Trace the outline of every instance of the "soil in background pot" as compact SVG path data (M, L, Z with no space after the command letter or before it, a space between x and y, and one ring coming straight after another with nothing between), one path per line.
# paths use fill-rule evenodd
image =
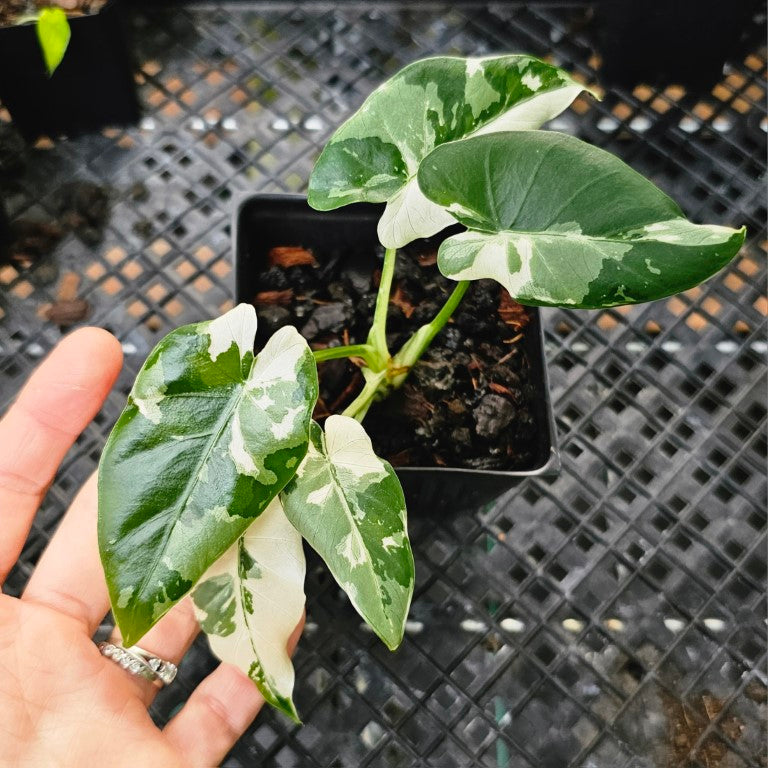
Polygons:
M511 471L529 469L535 461L536 431L533 402L535 395L529 362L520 342L530 317L525 307L515 303L495 281L485 280L473 283L450 323L442 330L402 388L371 408L364 422L378 453L396 466L449 466L476 469ZM314 349L364 342L371 324L380 274L376 260L363 258L343 259L339 253L315 253L299 247L272 248L269 268L257 276L258 293L253 299L259 316L258 349L280 326L295 324ZM399 251L386 332L391 352L396 351L420 325L433 319L455 285L436 270L436 242L420 241ZM347 360L330 360L319 365L320 396L314 417L322 422L329 414L342 412L360 390L363 380L359 367Z
M96 13L105 5L106 0L0 0L0 25L9 25L16 22L20 18L33 14L42 8L50 6L57 6L71 14Z

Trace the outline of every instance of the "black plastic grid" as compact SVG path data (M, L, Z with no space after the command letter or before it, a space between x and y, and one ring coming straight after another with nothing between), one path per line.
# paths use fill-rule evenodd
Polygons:
M411 528L418 568L416 596L404 646L392 655L364 630L324 568L310 561L307 628L296 656L301 729L272 712L264 712L228 758L227 766L626 766L763 766L766 706L765 641L765 295L765 54L760 50L729 66L721 83L704 97L687 96L677 88L607 92L602 103L581 99L553 125L613 151L672 194L694 219L749 226L750 239L734 265L703 287L654 305L595 313L545 312L550 373L563 456L560 478L526 481L489 508L464 509L445 499L429 519L413 511ZM141 127L37 147L23 152L24 170L1 183L11 217L54 217L61 185L77 177L111 188L111 212L102 243L91 247L70 233L50 258L32 268L0 267L0 401L6 403L62 331L40 317L65 272L81 274L80 295L93 305L89 322L111 328L123 340L127 367L117 390L67 458L7 586L18 593L77 486L91 471L136 370L155 341L171 327L221 312L232 302L229 218L236 196L253 191L301 191L319 145L376 84L407 62L433 52L472 54L517 50L545 56L594 83L599 62L583 35L580 7L487 4L343 6L238 3L133 12L140 92L146 115ZM154 709L163 722L214 663L200 641Z

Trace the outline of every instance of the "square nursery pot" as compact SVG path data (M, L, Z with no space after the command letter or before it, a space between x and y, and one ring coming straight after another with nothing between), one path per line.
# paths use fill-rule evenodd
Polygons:
M140 115L132 68L117 0L111 0L98 13L70 18L71 38L63 60L52 76L48 76L38 41L34 23L0 27L0 100L10 113L15 125L27 141L33 141L42 135L53 137L71 136L109 126L135 123Z
M331 212L319 212L310 208L305 197L296 195L255 195L242 200L235 209L233 227L236 301L249 303L262 288L258 283L258 275L268 267L268 254L274 246L298 246L311 250L322 268L324 254L333 253L369 272L378 265L374 254L379 244L375 229L383 207L365 204L351 205ZM536 393L533 411L536 425L535 458L530 467L515 471L484 470L436 466L397 467L411 510L444 514L448 511L467 510L489 502L524 478L556 475L560 467L556 443L556 434L544 355L543 334L538 308L531 308L531 318L521 342L528 359ZM361 253L370 253L370 263L360 264ZM433 344L440 344L439 335Z
M642 3L635 0L600 0L594 6L593 26L596 37L596 47L602 58L600 81L629 90L641 82L661 89L672 83L680 83L695 95L707 91L723 77L723 64L730 59L740 60L749 52L755 16L765 9L765 3L758 0L741 0L735 3L716 0L651 0Z

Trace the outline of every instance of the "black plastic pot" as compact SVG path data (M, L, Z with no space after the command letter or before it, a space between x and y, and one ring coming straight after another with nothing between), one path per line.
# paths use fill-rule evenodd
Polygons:
M14 123L26 140L33 141L40 136L70 136L112 125L135 123L140 115L131 65L117 1L112 0L96 14L70 18L71 39L63 60L52 76L48 77L37 38L35 24L0 27L0 100L11 114Z
M233 226L236 302L250 302L260 289L256 276L267 267L269 249L281 245L298 245L313 250L316 256L326 253L344 254L346 249L358 255L349 258L361 259L360 253L369 249L372 254L378 244L376 226L382 207L371 205L352 205L330 212L319 212L309 208L305 197L296 195L255 195L242 200L235 210ZM432 510L467 509L489 501L525 477L555 475L560 465L544 355L543 334L538 309L533 309L532 318L523 341L537 391L535 416L538 426L538 434L535 463L528 470L507 472L433 466L421 467L398 467L397 471L412 507L417 497L421 506ZM367 263L358 265L367 272L372 267Z
M640 82L662 88L671 83L681 83L694 93L709 90L722 76L724 63L730 59L743 57L749 44L749 31L753 16L766 6L756 0L740 0L733 2L718 0L600 0L594 6L594 23L597 49L604 60L599 79L605 84L631 89Z
M2 199L0 197L0 264L4 263L6 260L11 239L11 233L10 224L6 213L4 204Z

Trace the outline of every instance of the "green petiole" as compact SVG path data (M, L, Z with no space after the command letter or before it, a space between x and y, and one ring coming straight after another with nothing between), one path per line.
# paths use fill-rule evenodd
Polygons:
M331 347L319 350L315 350L313 353L315 360L318 363L329 360L356 357L364 359L369 366L374 357L374 350L372 346L368 344L358 344L354 345L350 345Z
M397 372L390 384L396 388L403 384L410 370L422 356L436 336L448 322L463 298L470 285L470 281L460 281L455 288L439 312L431 322L419 328L416 332L393 357L392 368Z
M460 281L439 312L431 322L420 327L394 356L390 355L386 339L386 322L397 254L396 249L386 249L372 325L368 335L367 343L326 348L313 352L316 363L330 360L356 357L364 359L366 366L362 370L367 381L360 393L342 414L362 421L373 402L384 397L389 390L401 387L411 370L452 316L470 285L469 281Z
M391 290L395 269L397 253L395 248L386 249L384 259L372 325L368 337L368 343L375 351L379 360L386 361L390 356L386 340L386 323Z
M361 423L374 401L382 398L387 389L387 370L374 373L370 372L366 377L366 382L363 388L353 402L344 410L342 415L352 417Z

